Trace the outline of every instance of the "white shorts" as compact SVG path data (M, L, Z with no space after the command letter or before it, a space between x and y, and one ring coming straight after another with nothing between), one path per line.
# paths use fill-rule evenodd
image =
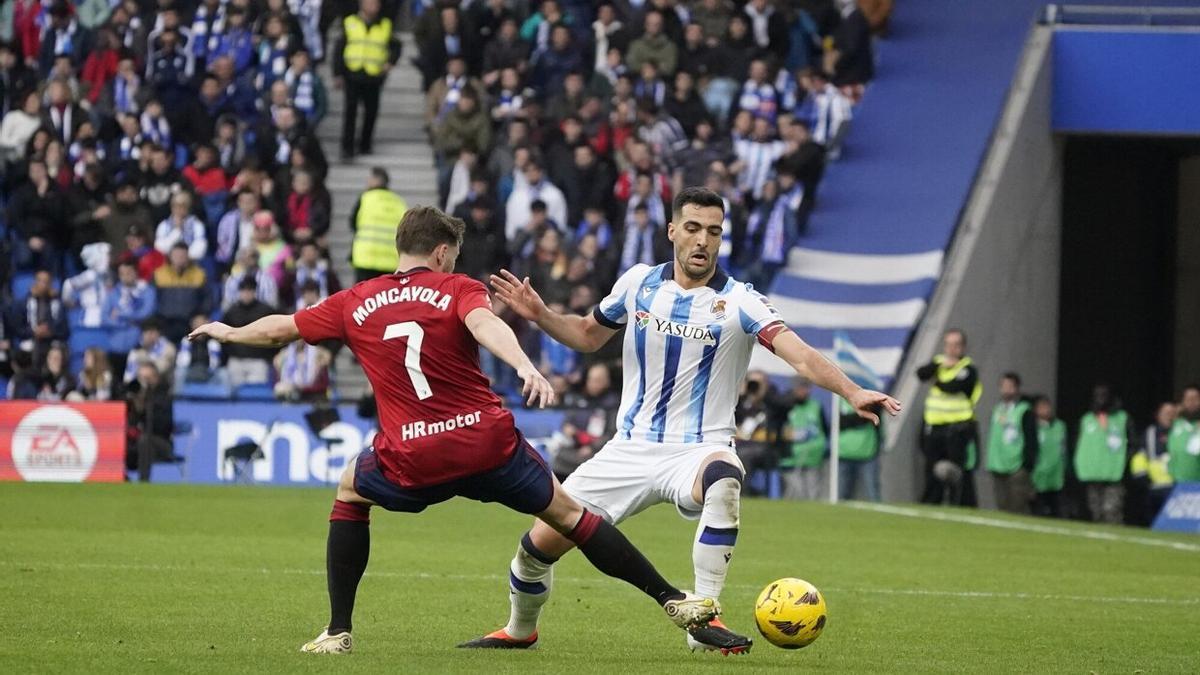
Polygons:
M723 453L722 459L744 470L733 448L728 445L708 444L667 444L642 441L615 440L609 442L594 456L569 475L563 486L570 495L612 523L617 524L652 505L665 502L674 504L681 515L689 519L698 519L704 506L693 499L692 492L699 468L706 458L715 453Z

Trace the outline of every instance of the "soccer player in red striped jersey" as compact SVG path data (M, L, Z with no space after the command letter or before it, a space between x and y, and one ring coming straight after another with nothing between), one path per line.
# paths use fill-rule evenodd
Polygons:
M415 513L456 496L500 504L538 517L576 544L600 571L633 584L655 599L677 625L685 628L707 622L720 612L715 600L680 591L664 580L645 557L614 527L567 496L535 450L524 439L479 367L479 345L517 370L530 405L553 404L554 392L520 347L510 327L493 313L485 285L452 271L462 243L463 222L430 206L408 210L397 230L398 272L365 281L295 315L273 315L237 329L215 321L194 330L191 339L207 336L226 343L276 347L300 339L313 344L334 338L346 343L362 365L378 401L380 429L372 445L348 465L341 478L331 515L327 551L327 568L331 613L327 628L301 651L342 654L352 649L351 618L357 588L369 555L369 510L374 504L391 511Z

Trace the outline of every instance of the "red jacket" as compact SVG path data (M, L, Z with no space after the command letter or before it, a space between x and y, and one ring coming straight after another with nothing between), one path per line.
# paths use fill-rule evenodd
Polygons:
M194 187L199 194L206 195L228 190L229 182L225 172L219 167L211 167L202 171L197 169L192 165L188 165L183 169L182 174Z
M112 49L106 49L90 53L84 63L81 74L81 80L88 85L87 99L92 103L96 103L107 85L115 76L117 72L118 56L117 51Z

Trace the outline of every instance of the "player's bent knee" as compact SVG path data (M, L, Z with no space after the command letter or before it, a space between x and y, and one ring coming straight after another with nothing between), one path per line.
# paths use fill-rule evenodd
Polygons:
M707 495L711 487L719 481L731 478L739 492L744 476L744 471L739 467L724 460L717 460L709 463L705 468L702 474L701 487L702 495Z

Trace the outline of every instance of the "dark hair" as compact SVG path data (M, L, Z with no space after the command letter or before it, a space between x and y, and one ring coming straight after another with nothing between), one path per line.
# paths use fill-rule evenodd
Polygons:
M161 332L161 327L159 321L154 317L149 317L141 321L140 328L143 332L145 331L152 330Z
M1011 371L1003 373L1001 380L1011 380L1019 387L1022 382L1021 378L1018 373Z
M1200 383L1193 382L1184 385L1181 390L1181 393L1185 393L1190 390L1195 390L1200 392Z
M1052 403L1050 399L1047 395L1038 393L1031 398L1035 406L1044 402L1052 406Z
M314 280L310 279L303 283L299 289L301 294L309 292L320 293L320 285Z
M170 251L178 250L182 250L186 252L189 250L189 246L180 240L171 246Z
M673 217L677 220L681 220L682 208L687 205L692 205L704 208L709 207L720 208L724 214L724 200L715 192L705 187L687 187L680 191L673 201L672 207Z
M247 274L238 282L237 291L248 290L257 292L258 286L255 276Z
M400 222L396 235L396 244L399 254L428 255L442 244L461 246L466 225L461 219L453 217L434 207L426 206L418 206L407 211Z
M371 167L370 175L380 181L383 187L388 187L390 180L388 172L382 167Z

